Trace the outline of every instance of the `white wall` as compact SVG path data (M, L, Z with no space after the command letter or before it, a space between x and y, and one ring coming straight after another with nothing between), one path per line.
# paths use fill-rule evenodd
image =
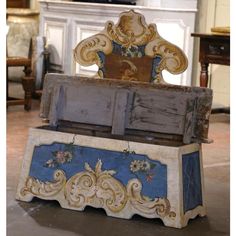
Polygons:
M203 33L210 33L212 27L221 26L230 26L230 0L198 0L198 8L199 10L196 19L196 27L195 31ZM213 90L214 95L213 96L213 107L217 107L228 106L230 105L230 66L214 65L209 65L209 82L210 86ZM193 76L193 85L199 85L200 67L198 60L199 44L199 40L194 40L196 41L194 51Z

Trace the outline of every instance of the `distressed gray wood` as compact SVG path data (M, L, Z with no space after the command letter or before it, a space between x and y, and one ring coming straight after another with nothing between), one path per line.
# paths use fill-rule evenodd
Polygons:
M125 120L127 112L126 110L127 110L128 95L129 91L125 90L118 90L116 93L115 103L113 111L112 124L112 134L119 135L124 135L126 126L125 124L126 120Z
M187 106L185 120L185 124L183 138L183 142L186 143L190 143L193 135L193 128L195 124L193 123L196 122L196 121L194 117L195 113L195 109L196 99L189 99L187 102Z
M115 80L82 78L56 74L48 74L45 79L41 105L41 117L49 120L51 126L58 125L58 120L62 120L86 124L111 127L111 133L114 135L125 135L127 130L132 130L157 133L164 135L181 135L184 143L197 142L202 142L207 140L209 121L209 117L212 100L212 91L206 88L153 84Z
M158 91L159 92L151 90L151 91L142 90L135 93L132 110L130 114L129 122L127 125L128 128L134 129L151 130L160 132L167 133L183 134L184 123L185 119L186 103L186 98L178 96L178 92ZM176 104L176 98L179 101Z
M61 107L60 101L64 100L63 99L63 90L64 90L63 86L59 85L55 87L54 90L53 96L50 96L50 100L51 108L49 111L49 117L50 123L52 126L56 126L58 121L59 113L61 113L62 112Z
M84 84L84 85L79 87L67 85L64 86L64 101L61 105L61 110L62 110L61 114L58 119L74 121L91 124L106 125L111 126L112 122L113 112L115 104L115 90L100 86L99 87Z
M76 127L62 126L60 125L56 127L46 126L42 126L37 128L56 131L68 133L84 135L98 137L113 139L123 140L130 141L134 141L142 143L147 143L151 144L164 145L176 147L183 146L182 137L180 139L178 136L165 134L167 135L163 136L161 134L155 133L155 135L150 138L150 136L146 132L129 130L125 135L112 135L111 132L111 127L109 131L110 132L100 129L102 130L98 129L98 126L88 125L89 129L84 129L83 127L84 123L79 129L80 124L75 128Z
M106 137L112 138L111 127L107 126L101 126L88 124L84 124L75 122L60 120L58 122L58 126L53 130L60 130L62 129L66 131L70 131L75 133L79 133L83 132L83 134L87 133L91 135L100 136L97 134L107 134ZM148 131L136 130L126 129L125 131L125 135L129 136L133 136L145 138L151 142L153 141L151 140L159 140L163 139L183 144L182 141L182 137L181 135L171 134L166 134Z
M212 101L208 99L208 97L201 96L196 99L196 116L195 114L196 123L194 127L194 134L196 138L195 140L199 139L204 140L207 142L208 136L209 122L209 117L210 117Z

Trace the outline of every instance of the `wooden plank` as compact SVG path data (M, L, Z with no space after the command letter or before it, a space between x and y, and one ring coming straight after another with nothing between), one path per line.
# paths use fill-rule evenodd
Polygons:
M195 109L196 100L194 99L189 99L187 103L186 114L185 120L185 124L183 138L183 142L186 143L190 143L193 135L193 129L196 122L194 115Z
M170 93L175 91L184 94L188 94L196 96L200 94L209 95L207 96L212 96L212 90L207 88L193 87L184 86L170 85L156 84L142 83L125 81L117 80L94 79L83 77L74 76L70 76L63 74L57 74L49 73L51 74L46 74L44 82L43 92L41 100L41 104L40 111L41 117L48 117L50 106L50 97L56 84L60 83L62 85L68 85L77 87L84 84L88 85L92 84L97 87L100 86L107 86L123 88L129 89L130 88L135 90L136 87L146 89L156 89L158 94L158 91L169 91Z
M58 122L58 126L61 127L66 127L76 129L93 130L99 131L102 132L107 132L111 133L111 127L107 126L95 125L91 124L87 124L75 122L67 121L63 120L59 120Z
M201 142L208 142L208 135L209 123L209 119L211 112L212 98L208 96L201 96L203 97L198 97L196 101L196 123L194 127L194 135L197 139L198 140Z
M111 130L112 128L108 126L101 126L89 124L85 124L81 123L59 120L58 123L58 129L70 129L70 130L75 132L79 131L84 132L88 131L92 134L93 133L106 133L110 135L111 135ZM142 137L148 139L146 140L159 139L163 139L176 141L181 142L183 138L182 139L182 135L168 134L154 132L138 130L126 129L125 131L125 135L130 136Z
M61 103L60 109L63 111L58 119L74 121L84 123L112 126L112 120L114 107L115 95L115 89L110 89L106 87L99 87L83 84L85 85L77 87L68 85L64 85L65 95L63 103Z
M24 99L12 98L9 99L8 97L9 100L7 100L7 106L16 105L24 105L26 103Z
M125 126L127 110L127 105L129 92L126 90L119 90L116 92L115 103L114 108L113 108L112 127L112 134L117 135L124 135L125 131Z
M60 116L63 112L62 107L63 107L62 104L65 94L64 96L64 87L60 84L54 88L54 92L52 97L51 95L51 100L50 105L51 103L51 109L49 111L49 117L48 115L49 120L49 124L52 126L57 126L58 124L58 120Z
M137 129L148 130L158 132L178 134L183 134L184 125L186 108L187 95L179 96L177 92L159 91L149 91L141 90L136 92L133 103L132 110L129 117L129 122L126 127L132 129Z
M182 135L170 134L154 132L138 130L126 129L125 133L126 135L137 136L146 137L146 138L151 140L154 139L163 139L177 141L181 142L183 140L183 136Z
M175 147L182 146L183 144L182 140L174 140L166 138L158 138L154 137L151 139L146 136L139 136L134 133L135 132L130 132L129 134L121 135L112 135L111 132L102 132L98 130L85 129L81 129L77 128L77 129L69 127L61 126L54 127L50 126L40 126L39 129L53 130L54 131L70 133L84 135L97 137L114 139L130 141L136 141L136 142L153 144L162 145L166 145Z

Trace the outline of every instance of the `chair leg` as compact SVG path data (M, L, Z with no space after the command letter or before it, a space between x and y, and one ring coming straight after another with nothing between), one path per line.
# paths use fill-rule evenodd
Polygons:
M8 67L6 64L6 101L7 101L9 96L8 91L9 93L8 89L9 91L8 84Z
M25 76L24 78L23 76L22 83L25 94L25 103L24 108L27 112L28 111L31 109L32 93L34 90L34 85L35 81L34 77L30 76Z

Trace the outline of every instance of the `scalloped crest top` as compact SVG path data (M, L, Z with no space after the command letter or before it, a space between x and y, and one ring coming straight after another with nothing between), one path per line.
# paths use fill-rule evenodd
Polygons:
M178 47L167 41L160 36L158 32L155 24L147 24L143 15L132 10L121 13L117 25L110 21L106 23L105 27L101 32L83 40L74 48L74 58L76 62L83 66L89 66L95 64L99 67L98 74L100 78L119 79L123 80L149 82L160 83L165 83L165 82L162 76L162 70L166 70L173 74L178 74L183 72L186 70L188 63L187 59L183 51Z

